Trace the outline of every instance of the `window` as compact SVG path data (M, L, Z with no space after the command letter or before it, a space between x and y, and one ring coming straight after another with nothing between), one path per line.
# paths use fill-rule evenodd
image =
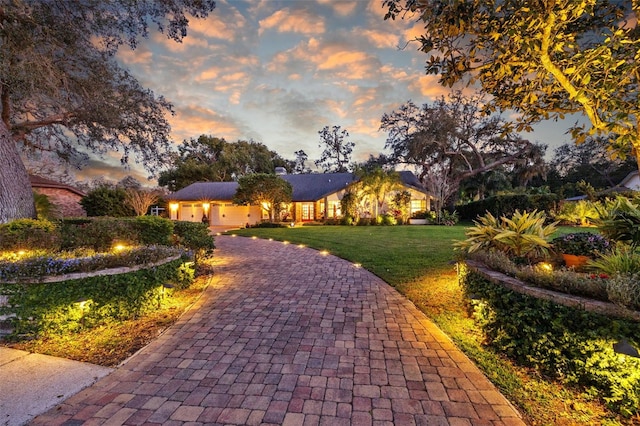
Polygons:
M426 200L422 199L412 199L411 202L411 213L413 213L417 211L422 211L426 210Z
M314 204L312 203L303 203L301 207L302 207L302 220L305 221L310 221L314 220Z

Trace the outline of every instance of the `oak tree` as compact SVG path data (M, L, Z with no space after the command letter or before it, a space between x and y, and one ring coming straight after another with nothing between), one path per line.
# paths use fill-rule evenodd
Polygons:
M479 96L466 96L456 91L447 98L442 97L431 103L418 106L410 101L402 105L395 111L383 115L380 128L389 134L384 148L392 150L389 158L393 163L411 166L415 168L420 180L436 198L436 205L445 206L456 195L462 181L506 165L512 165L524 162L531 162L533 158L544 154L544 147L536 145L508 131L508 125L497 115L488 116L482 112L483 99Z
M326 126L319 131L320 139L319 147L323 149L320 159L315 162L316 166L322 168L324 173L341 173L347 171L347 167L351 160L351 156L355 143L347 140L349 134L347 130L343 129L339 126L330 127Z
M202 135L197 139L184 140L178 148L178 152L170 155L170 169L160 172L159 181L159 186L166 186L170 191L175 191L185 187L192 183L202 181L213 182L234 181L245 175L253 173L262 173L273 174L276 167L287 167L289 163L274 151L269 150L267 146L261 143L252 141L244 141L228 142L224 139L206 135Z
M562 119L568 114L581 113L587 117L590 126L576 124L571 131L576 141L581 143L589 135L603 135L609 139L609 151L622 156L631 147L640 168L640 29L638 25L640 2L615 0L536 1L508 0L495 1L447 0L383 0L387 19L410 16L417 18L424 26L424 34L418 37L420 49L429 55L426 65L427 74L440 75L440 83L449 87L459 82L479 87L493 98L487 105L487 111L512 110L519 114L516 130L530 130L533 123L548 119Z
M114 55L122 45L135 48L139 38L147 35L151 24L171 39L179 41L186 35L188 17L205 18L215 7L214 0L109 0L66 1L11 0L0 6L0 223L22 217L34 217L35 211L28 175L19 155L37 151L50 151L69 161L86 156L88 152L103 154L109 151L119 151L123 164L134 158L151 171L160 164L164 153L170 147L169 124L164 115L172 112L170 103L142 86L129 72L116 62Z

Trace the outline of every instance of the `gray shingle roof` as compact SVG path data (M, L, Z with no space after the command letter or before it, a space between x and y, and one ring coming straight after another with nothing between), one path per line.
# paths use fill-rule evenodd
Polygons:
M328 195L336 192L345 188L355 180L355 175L348 173L333 173L319 174L315 173L313 174L306 174L286 175L280 176L292 185L293 189L292 201L296 202L303 201L315 201L323 198Z
M351 173L315 173L309 174L282 175L281 177L292 185L293 189L292 202L316 201L345 188L356 180L355 175ZM214 200L232 200L238 186L238 182L196 182L170 195L169 200L191 201ZM413 188L426 193L416 176L411 171L404 171L399 174L403 183Z

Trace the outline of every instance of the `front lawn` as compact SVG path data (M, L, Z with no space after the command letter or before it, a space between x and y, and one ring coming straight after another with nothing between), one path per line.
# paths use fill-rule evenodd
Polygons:
M366 226L358 227L328 226L285 228L254 228L232 231L236 235L267 238L305 245L320 250L326 250L335 255L363 266L383 279L407 297L438 325L467 354L520 410L531 424L552 425L620 424L624 421L609 413L597 398L540 377L527 369L517 367L501 356L482 347L480 331L469 317L467 306L457 279L455 265L450 262L456 257L451 242L464 239L465 225L457 225L452 227L432 226ZM576 228L561 228L558 233L570 232Z

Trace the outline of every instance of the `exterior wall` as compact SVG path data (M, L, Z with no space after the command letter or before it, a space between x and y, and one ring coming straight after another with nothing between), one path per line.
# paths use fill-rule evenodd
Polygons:
M629 181L624 184L625 187L635 191L640 191L640 175L636 174L630 178Z
M258 206L238 206L231 203L222 201L223 202L209 202L207 217L209 226L227 226L242 227L248 224L252 225L260 222L262 218L262 209ZM203 202L186 202L179 202L177 210L170 208L170 219L175 220L197 222L201 222L204 212Z
M60 217L83 217L87 215L80 203L81 196L65 189L53 188L42 188L36 187L33 188L34 192L47 196L50 202L55 206L56 212Z

